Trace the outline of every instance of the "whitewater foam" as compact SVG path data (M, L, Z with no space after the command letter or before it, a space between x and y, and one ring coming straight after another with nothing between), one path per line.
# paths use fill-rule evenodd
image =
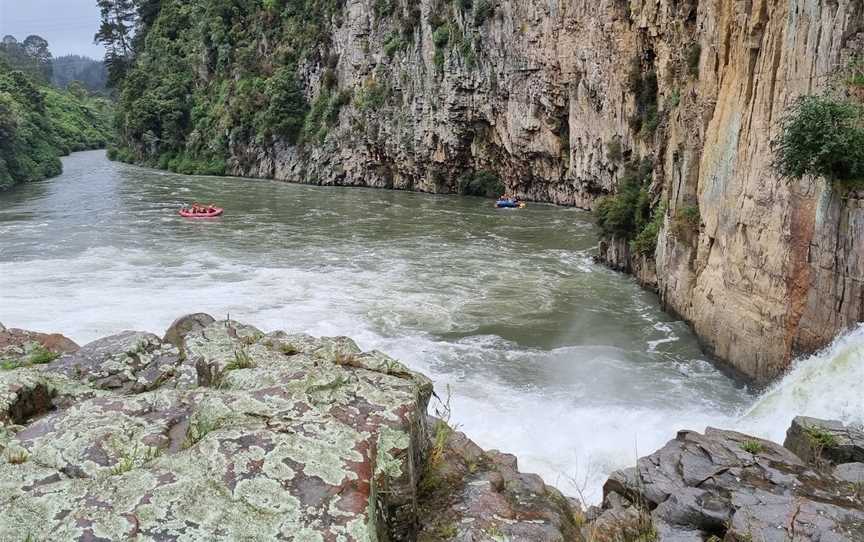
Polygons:
M496 214L486 202L391 192L328 189L226 179L185 177L100 162L97 168L78 155L66 160L64 176L50 183L20 187L13 203L0 208L0 319L6 325L65 334L82 343L129 328L159 332L180 314L201 311L250 323L266 331L281 329L322 336L349 335L364 349L381 349L431 377L441 395L451 390L452 420L482 446L517 454L523 471L536 472L566 492L596 502L608 474L659 448L680 429L702 430L709 425L743 430L778 439L795 413L859 421L863 407L854 386L863 381L864 330L858 329L822 353L801 361L783 381L757 399L717 371L702 355L688 327L658 310L655 298L626 277L593 263L588 253L597 242L590 224L579 211L532 206L523 213ZM235 212L212 224L189 224L176 217L176 206L192 193L198 200L230 201ZM139 216L105 212L95 224L92 212L130 202ZM49 212L62 201L64 213Z

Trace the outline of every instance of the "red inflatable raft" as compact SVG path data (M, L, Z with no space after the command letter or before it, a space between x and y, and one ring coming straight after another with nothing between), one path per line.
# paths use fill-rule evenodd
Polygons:
M196 212L193 213L191 209L185 208L180 210L179 213L182 217L197 219L210 218L214 218L222 215L225 209L217 207L212 208L214 209L206 209L202 211Z

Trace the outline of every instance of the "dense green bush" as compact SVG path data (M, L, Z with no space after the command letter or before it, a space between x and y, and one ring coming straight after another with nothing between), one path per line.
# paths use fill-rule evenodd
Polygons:
M662 227L665 214L665 207L661 205L653 211L651 220L646 224L642 228L631 243L631 249L635 252L643 256L652 257L656 251L659 234Z
M433 32L432 39L435 46L440 49L447 46L449 42L450 38L450 32L451 32L449 24L442 24Z
M229 154L229 141L252 142L265 145L278 141L301 145L308 130L319 134L328 119L336 118L345 94L338 91L337 68L339 57L330 51L330 25L338 24L344 0L165 0L157 3L135 39L134 61L121 80L117 123L122 139L121 145L137 162L197 173L219 172ZM314 108L307 103L304 83L297 77L306 62L322 65L321 93L325 95ZM375 8L394 10L399 4L392 0L379 0Z
M805 96L798 99L788 111L783 121L780 137L774 142L775 167L784 178L798 179L809 175L822 176L837 183L864 183L864 106L850 101L826 96Z
M650 195L648 191L654 166L650 160L646 159L639 162L629 162L625 167L625 172L619 183L618 192L614 195L605 198L598 206L595 211L597 222L604 234L617 236L630 240L634 239L649 223L652 217L650 206Z
M465 173L457 179L457 189L460 194L492 198L500 196L504 191L504 185L498 176L491 172L487 171L475 171Z
M44 179L59 174L62 168L59 156L75 151L104 147L111 136L109 104L106 100L93 98L87 95L62 91L36 83L22 72L12 70L0 60L0 190L8 188L18 183Z
M403 50L407 45L405 38L398 32L392 32L386 36L384 43L383 50L388 57L393 57L397 51Z
M697 77L699 73L699 69L702 51L701 44L695 43L687 50L686 60L688 68L688 72L691 77Z
M636 111L630 119L630 126L632 130L646 136L652 136L659 125L660 121L658 102L658 81L656 72L652 69L645 73L642 72L640 62L634 61L628 80L630 89L635 98Z
M483 25L494 12L495 8L494 0L479 0L474 6L474 25L478 27Z
M297 81L294 70L288 66L278 70L266 83L266 89L264 93L268 100L268 106L265 118L265 126L284 138L290 143L295 143L304 124L304 120L309 109L302 91Z

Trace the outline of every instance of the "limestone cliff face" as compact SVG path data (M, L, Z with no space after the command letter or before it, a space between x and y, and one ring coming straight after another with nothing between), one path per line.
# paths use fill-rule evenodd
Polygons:
M267 138L229 137L229 173L319 184L361 185L433 192L454 192L479 171L499 176L507 190L528 199L591 208L624 185L629 165L648 159L653 165L646 194L662 223L656 252L636 255L626 240L610 238L600 243L601 258L658 289L663 303L691 323L708 348L745 374L764 382L781 373L795 354L821 347L842 329L864 319L864 194L839 192L818 178L790 184L772 173L770 145L786 107L800 94L820 92L832 82L831 74L864 48L864 6L860 0L578 0L563 2L530 0L347 0L330 23L330 36L300 64L299 73L308 101L314 105L341 94L348 101L299 147ZM276 57L277 46L263 38L256 46L259 55ZM196 76L205 81L211 76L204 66Z
M695 200L701 216L698 234L675 236L675 218L667 219L657 252L658 284L663 302L691 322L699 335L717 355L758 380L765 381L783 372L793 355L822 347L840 331L864 319L864 221L863 194L831 188L825 180L811 179L788 183L771 170L770 144L784 111L798 95L820 93L832 83L832 75L853 53L861 53L864 5L859 1L826 2L794 0L750 2L704 2L699 12L703 53L696 102L701 117L673 117L665 159L669 172L663 180L672 217L689 200ZM677 166L675 148L686 141L698 142L692 153L692 164Z

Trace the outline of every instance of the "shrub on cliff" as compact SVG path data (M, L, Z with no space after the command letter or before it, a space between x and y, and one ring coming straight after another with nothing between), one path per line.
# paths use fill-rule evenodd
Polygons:
M457 189L460 194L487 197L496 197L501 195L504 190L504 186L499 177L493 173L488 171L477 171L463 174L457 181Z
M653 256L657 246L657 241L665 215L665 205L660 205L652 210L652 196L649 190L653 172L653 162L649 159L628 162L625 166L625 172L620 181L617 193L604 199L595 210L596 221L604 235L617 237L630 241L630 248L636 253L649 257Z
M780 137L773 144L775 156L774 166L784 178L799 179L808 176L822 176L836 183L844 184L864 182L864 106L845 100L824 96L803 96L796 101L783 120Z
M646 158L640 162L632 161L626 164L624 174L619 182L618 192L614 195L607 197L600 203L595 211L597 222L604 234L617 236L632 240L645 226L651 220L650 203L650 198L648 191L654 164Z

